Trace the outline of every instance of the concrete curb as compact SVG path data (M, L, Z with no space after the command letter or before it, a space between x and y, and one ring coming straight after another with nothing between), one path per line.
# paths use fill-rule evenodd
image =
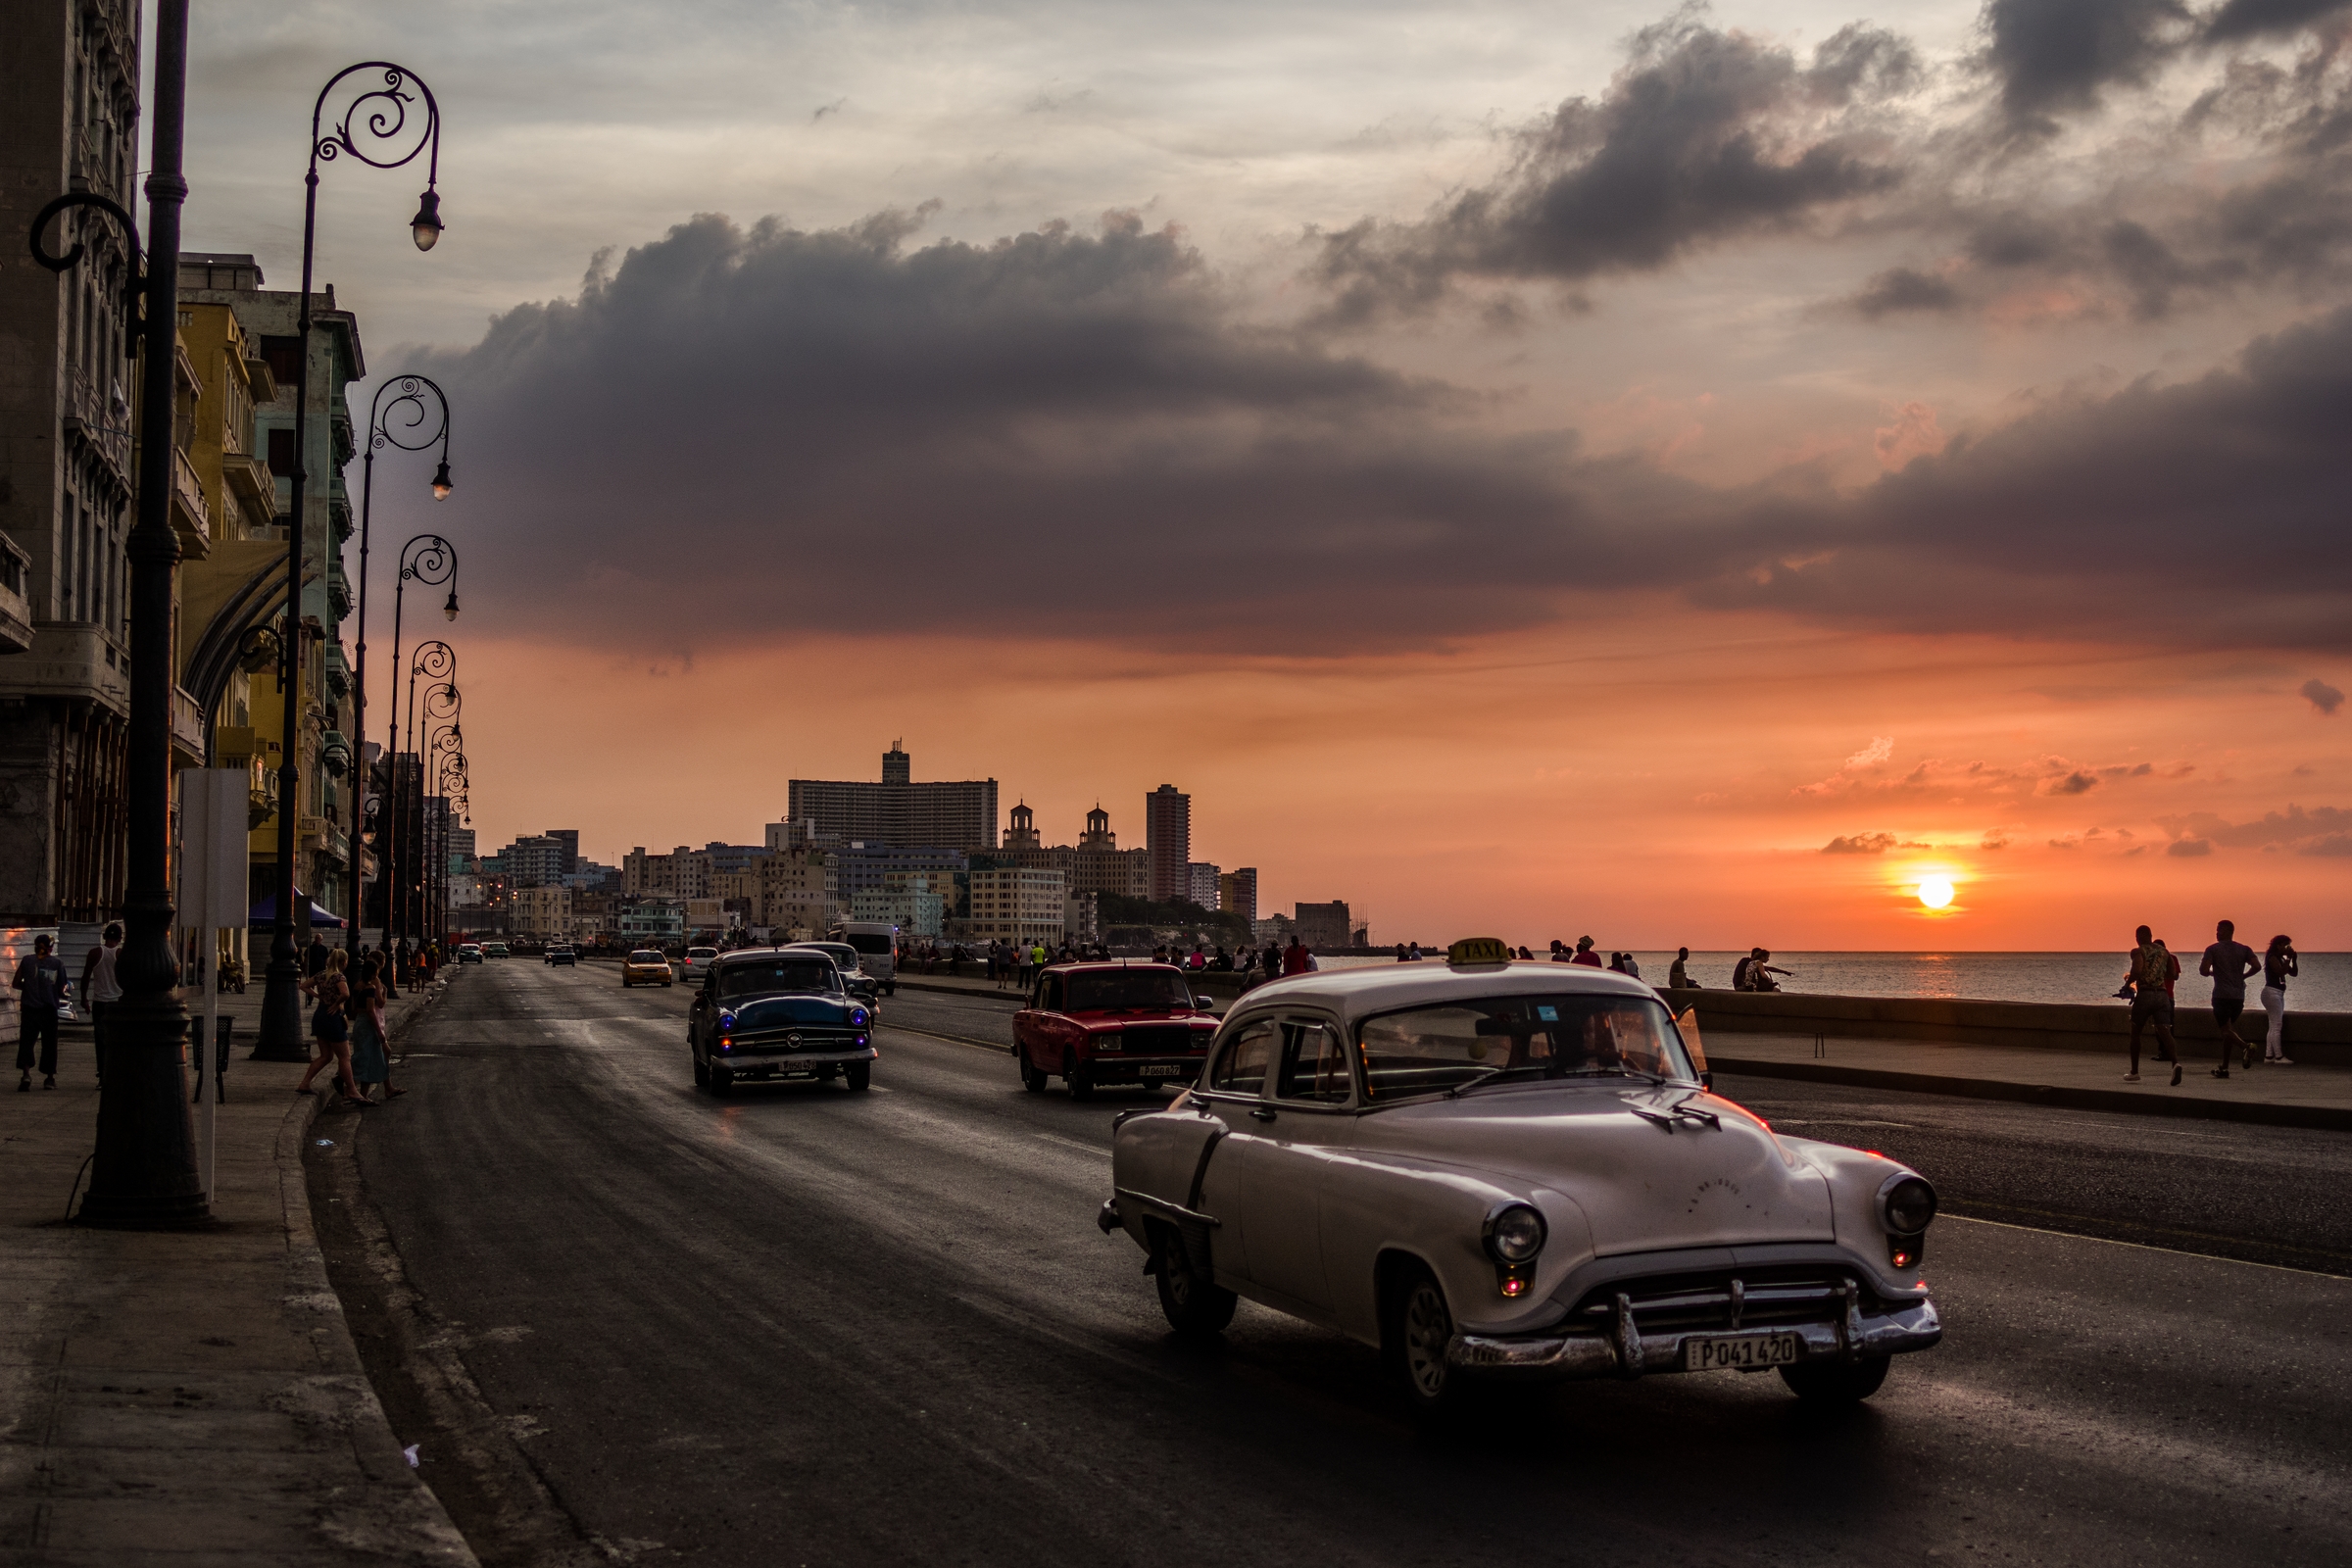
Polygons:
M1954 1097L2025 1102L2042 1106L2142 1115L2352 1132L2352 1109L2268 1102L2165 1098L2158 1094L2083 1089L2030 1082L1961 1077L1822 1064L1729 1057L1710 1052L1707 1064L1716 1074L1775 1078Z
M318 1504L318 1524L321 1533L366 1555L380 1552L402 1559L479 1568L478 1559L428 1486L410 1467L362 1362L339 1298L333 1290L313 1222L303 1152L324 1097L307 1093L290 1105L281 1121L274 1150L287 1247L287 1306L316 1313L316 1325L309 1330L323 1375L335 1381L347 1401L343 1423L362 1473L391 1494L360 1509L345 1509L331 1494Z

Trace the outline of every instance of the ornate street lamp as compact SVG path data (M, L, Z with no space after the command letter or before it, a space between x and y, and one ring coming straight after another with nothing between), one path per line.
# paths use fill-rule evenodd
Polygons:
M149 247L140 278L138 234L127 212L94 193L77 192L46 206L35 220L31 249L42 265L60 272L80 260L82 244L53 259L39 238L55 213L81 206L107 213L123 230L144 303L137 520L127 542L131 581L125 933L116 971L124 996L109 1007L108 1069L101 1090L89 1191L77 1215L83 1223L125 1229L179 1228L209 1222L209 1203L197 1167L188 1093L181 1061L189 1016L177 997L178 969L171 939L171 712L174 692L174 579L179 551L168 511L173 486L179 216L188 190L182 174L188 0L158 0L151 170L146 181Z
M455 718L463 703L454 679L456 661L454 651L446 642L435 640L418 645L409 663L405 743L392 749L395 757L415 751L420 679L427 683L420 694L428 732L435 721ZM398 824L410 823L410 794L415 794L415 826L418 835L416 880L420 885L424 873L423 812L425 758L420 753L406 788L401 790L395 815ZM411 882L404 865L400 886L404 917L400 928L405 936L417 927L419 910L410 905ZM404 857L411 852L400 848L406 828L397 824L394 831L396 851ZM417 901L421 902L422 888L416 888Z
M438 109L432 90L407 69L387 62L367 62L344 69L329 79L315 101L307 171L299 310L294 466L290 477L292 505L288 527L287 588L289 628L299 628L307 452L308 388L318 166L348 157L374 169L397 169L428 155L428 184L411 227L418 250L429 250L442 232L437 197ZM299 637L284 638L287 668L277 824L277 896L267 986L255 1057L263 1059L308 1060L299 995L300 969L294 941L295 815L299 801ZM360 94L329 128L323 120L326 99L347 76L380 71L384 83ZM422 122L412 145L411 108L421 94Z
M451 584L444 616L453 622L459 611L455 585L458 558L453 546L438 534L421 534L411 538L402 548L396 583L395 641L392 656L392 686L385 751L388 782L398 775L394 760L399 754L402 615L405 603L405 587L413 580L427 586ZM392 853L400 853L400 823L406 818L396 809L388 814L388 839ZM393 943L392 905L387 891L385 941L388 949Z
M369 436L365 451L360 538L360 573L356 645L353 736L363 742L366 734L367 621L373 461L377 451L388 446L409 452L420 452L439 445L439 460L430 488L435 501L446 500L453 487L448 461L450 422L446 396L434 381L418 374L392 378L377 388L371 408ZM345 947L356 958L364 913L364 885L361 845L355 840L350 842L351 886ZM405 546L400 580L403 585L413 573ZM455 619L456 600L453 585L447 609L450 619ZM393 662L396 687L399 653L397 628ZM426 535L446 551L446 542ZM429 392L433 403L428 407L424 395ZM448 560L454 573L454 555Z

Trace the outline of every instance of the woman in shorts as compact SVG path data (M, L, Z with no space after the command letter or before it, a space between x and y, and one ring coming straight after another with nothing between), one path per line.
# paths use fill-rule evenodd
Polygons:
M314 1076L331 1060L336 1064L336 1077L343 1103L358 1107L371 1103L361 1095L352 1071L349 1021L344 1008L351 991L343 973L348 960L344 950L330 951L325 967L316 976L303 980L302 989L317 1001L311 1024L316 1054L295 1093L308 1093Z

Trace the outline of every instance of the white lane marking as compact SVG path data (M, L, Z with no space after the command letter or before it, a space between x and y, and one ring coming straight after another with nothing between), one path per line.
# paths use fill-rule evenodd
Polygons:
M1038 1132L1033 1135L1041 1140L1101 1158L1109 1159L1111 1151L1054 1133Z
M2079 1240L2236 1265L2302 1274L2318 1278L2352 1282L2352 1276L2332 1274L2318 1270L2220 1256L2214 1254L2130 1242L2107 1237L2020 1225L1956 1214L1946 1213L1937 1217L1965 1223L1977 1224L2073 1240Z

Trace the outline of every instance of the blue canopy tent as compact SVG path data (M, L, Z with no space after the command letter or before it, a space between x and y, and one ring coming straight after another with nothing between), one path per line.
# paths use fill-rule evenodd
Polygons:
M273 927L276 917L276 896L273 894L249 909L248 928ZM344 919L319 906L298 891L297 899L309 904L310 923L313 927L341 928L345 923Z

